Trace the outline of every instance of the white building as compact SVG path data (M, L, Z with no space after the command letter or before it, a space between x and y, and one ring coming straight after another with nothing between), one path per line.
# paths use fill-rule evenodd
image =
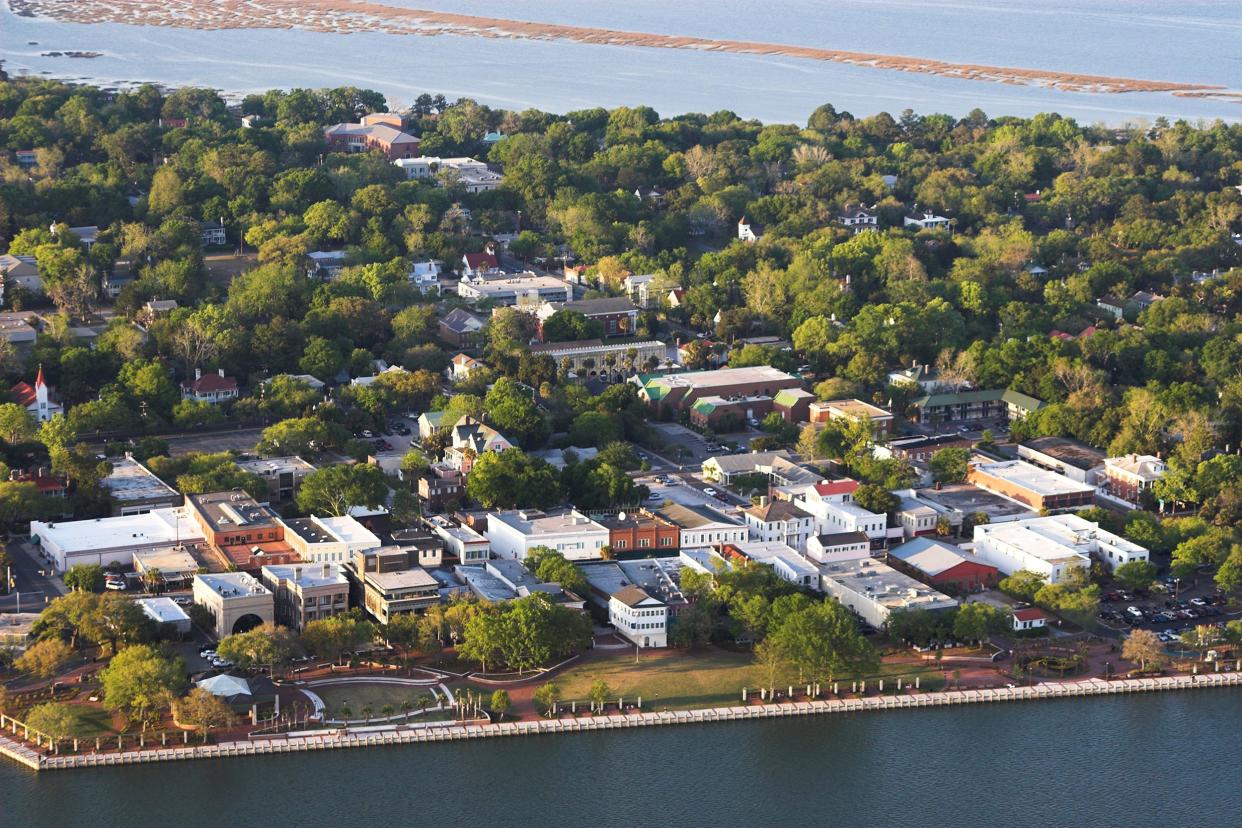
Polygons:
M62 522L31 521L30 526L31 542L46 553L60 574L76 564L94 564L105 566L114 563L129 567L135 553L178 546L196 545L205 542L201 528L185 507L152 509L142 514Z
M679 543L681 550L710 547L726 543L743 543L749 538L749 531L746 526L733 520L719 511L708 506L678 504L673 503L656 510L656 514L679 527Z
M747 526L750 539L765 542L777 541L786 544L799 552L806 552L808 539L815 534L815 518L794 503L784 500L768 501L767 496L762 496L758 505L743 510L743 517Z
M189 634L192 626L191 619L181 607L169 597L161 596L160 597L144 598L135 601L146 615L158 625L171 624L181 636Z
M871 512L854 502L854 493L860 484L852 480L835 480L823 482L807 488L794 498L796 503L815 518L815 531L819 534L833 534L845 532L862 532L877 546L882 546L887 536L887 515Z
M559 552L568 560L588 560L602 558L602 548L609 544L609 532L607 528L576 510L572 509L548 514L539 510L522 510L500 511L489 514L486 534L493 552L497 557L524 560L531 549L538 546L544 546Z
M519 274L505 275L489 278L485 275L468 279L463 277L458 284L458 295L473 303L490 300L499 306L525 305L537 306L545 302L565 302L573 295L570 285L563 280L552 276L524 272Z
M950 219L926 211L918 216L904 216L903 223L903 227L916 227L922 230L948 230L950 227Z
M640 587L631 585L623 588L609 597L609 620L618 633L640 648L662 648L667 646L668 608L666 604Z
M873 627L880 630L886 626L890 614L895 611L914 610L934 611L957 607L957 601L881 562L866 557L822 565L820 569L822 590L831 595Z
M843 532L838 533L812 536L808 541L806 556L815 563L828 563L870 557L871 551L871 543L869 538L861 532Z
M444 552L451 557L456 557L462 565L483 564L490 558L490 541L467 525L461 524L443 515L435 515L426 519L428 526L444 542Z
M1073 514L1062 514L1007 523L976 526L974 530L975 553L979 560L994 566L1007 575L1023 569L1045 576L1048 583L1058 583L1071 568L1090 567L1092 555L1111 570L1130 561L1150 559L1148 550L1101 528L1095 523Z
M355 552L365 552L378 549L383 545L378 537L352 516L319 517L313 515L307 518L291 519L282 521L288 530L284 536L285 540L298 554L303 562L317 564L342 564L350 560Z
M503 176L489 169L485 163L468 157L443 158L432 156L419 156L421 157L396 159L393 164L405 172L408 179L417 180L425 180L435 178L440 186L444 186L446 182L459 187L472 194L498 189L503 181Z
M725 551L738 554L758 563L771 567L777 576L788 582L807 589L820 590L819 569L787 544L777 541L748 541L724 546Z
M213 620L213 631L218 639L231 634L248 631L264 623L274 623L274 594L252 576L242 572L231 573L203 574L195 576L192 589L194 603L201 605L211 613Z
M439 294L441 270L439 263L433 260L422 262L416 262L412 264L408 277L410 285L426 293Z
M349 582L339 566L325 563L318 565L291 564L263 566L260 575L261 581L274 595L275 616L278 623L300 632L312 621L321 620L348 611Z

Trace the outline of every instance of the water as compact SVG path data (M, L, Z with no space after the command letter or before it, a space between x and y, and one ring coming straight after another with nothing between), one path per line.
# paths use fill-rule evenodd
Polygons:
M0 827L32 826L160 827L401 825L470 826L759 826L776 825L891 826L910 825L964 828L1091 825L1158 826L1237 826L1240 773L1230 749L1236 742L1242 690L1222 689L1049 702L875 713L846 716L479 741L34 774L8 761L0 762Z
M725 109L770 121L801 121L824 101L859 115L906 109L962 115L978 106L993 115L1057 111L1087 122L1123 123L1167 117L1240 119L1242 106L1235 102L1181 98L1162 93L1090 94L882 70L783 57L451 36L423 37L374 33L341 35L294 30L205 31L112 24L81 25L15 16L0 2L0 55L9 71L116 84L142 81L204 85L238 93L281 87L353 84L376 89L405 104L424 91L476 98L492 105L562 111L585 107L649 104L664 114ZM500 17L651 32L766 41L988 64L1242 87L1242 7L1234 0L1163 2L1156 0L860 0L631 0L386 0L391 4ZM99 51L95 60L40 56L51 50Z

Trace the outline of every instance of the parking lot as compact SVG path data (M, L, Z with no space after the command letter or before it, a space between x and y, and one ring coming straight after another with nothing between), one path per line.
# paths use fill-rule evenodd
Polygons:
M709 485L690 473L655 475L636 478L636 482L647 486L654 496L658 496L660 501L650 500L647 505L654 508L668 502L691 506L707 505L723 511L732 511L741 506L750 506L749 502L744 501L722 487Z
M1218 593L1210 586L1178 590L1170 578L1167 583L1162 585L1162 590L1140 595L1117 589L1102 593L1098 617L1101 623L1112 629L1123 632L1135 629L1147 629L1153 631L1166 643L1176 643L1181 633L1191 631L1198 625L1221 625L1239 615L1238 607L1230 607L1227 596Z

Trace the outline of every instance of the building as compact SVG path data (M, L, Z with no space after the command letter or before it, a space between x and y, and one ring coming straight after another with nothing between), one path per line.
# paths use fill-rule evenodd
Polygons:
M482 362L464 353L459 353L450 360L449 366L445 370L446 378L454 382L466 380L476 371L486 367Z
M495 253L493 245L488 244L485 250L481 252L467 253L463 254L461 271L462 279L468 281L477 281L503 272L500 267L499 260Z
M326 563L317 565L286 564L262 567L260 577L263 585L273 593L276 622L298 632L303 631L309 622L323 619L346 612L349 604L349 582L339 566Z
M136 599L135 603L140 607L144 614L160 627L170 625L181 636L187 635L191 632L192 624L190 616L174 601L167 596Z
M783 580L805 589L819 591L819 569L787 544L779 541L751 541L723 544L720 549L722 556L735 561L743 558L771 568L775 574Z
M40 364L34 385L22 381L17 383L10 390L10 394L13 398L15 403L25 408L36 422L45 422L49 420L56 414L65 412L63 407L54 394L53 390L44 379L42 366Z
M934 533L926 531L927 523L909 523L903 516L908 508L915 508L918 515L927 515L920 507L928 507L935 512L937 521L943 517L954 531L958 531L968 517L974 522L975 515L986 515L986 521L994 524L1026 519L1038 516L1037 512L1026 505L967 483L957 484L939 484L934 487L899 490L894 493L902 500L898 514L903 526L918 526L920 530L910 532L909 537Z
M893 414L877 406L855 399L846 399L821 402L810 402L808 414L811 423L824 423L838 418L858 422L870 422L873 434L878 437L886 436L892 429Z
M0 314L0 336L17 350L19 354L27 354L33 347L37 338L38 332L30 323L24 314ZM2 296L2 288L0 288L0 296Z
M297 554L285 539L285 525L268 509L260 505L247 493L240 491L226 491L187 496L190 515L194 518L208 544L238 569L257 572L262 565L298 562Z
M750 535L747 527L709 506L669 503L654 512L658 515L679 528L679 546L681 550L714 546L725 543L744 543Z
M1123 321L1127 303L1123 300L1107 294L1096 301L1096 305L1103 311L1111 316L1115 322L1119 322Z
M196 573L203 569L202 565L185 545L149 550L135 551L132 556L133 571L145 581L154 577L161 586L168 589L189 587Z
M941 518L945 516L943 511L913 495L913 490L905 490L910 493L897 492L899 506L895 513L896 521L901 528L905 539L937 534ZM961 526L961 519L959 515L957 525ZM954 525L950 518L950 528Z
M40 295L44 293L44 287L36 259L32 256L17 256L10 254L0 254L0 299L4 299L7 292L11 296L12 290L17 289L31 295Z
M828 563L839 560L850 560L871 557L871 540L863 532L839 532L836 533L812 536L807 543L806 558L817 563Z
M1000 581L1000 572L995 566L979 561L963 553L959 548L943 542L926 538L919 538L890 549L887 561L896 568L900 569L930 585L949 592L960 594L994 587Z
M636 330L639 310L628 297L609 297L604 298L559 302L549 301L540 306L536 314L539 321L539 337L543 339L543 324L557 312L564 311L580 314L590 321L600 323L603 337L626 336L632 335Z
M680 528L658 514L641 510L633 512L620 512L614 515L599 517L598 522L609 530L608 546L618 555L636 552L649 554L655 552L669 553L678 550L680 541Z
M421 524L408 527L393 529L380 538L385 543L379 553L388 556L404 553L409 567L418 566L429 569L443 565L445 544L439 535Z
M444 459L445 464L464 475L468 474L476 458L487 452L501 452L513 447L513 444L497 431L466 414L452 427L450 444L445 448Z
M198 227L200 238L200 242L203 247L216 247L228 245L228 241L225 226L222 220L199 222Z
M905 216L903 219L903 227L914 227L920 230L950 230L950 219L935 214L929 211L924 211L921 215Z
M858 205L851 205L842 210L837 219L841 225L850 229L856 234L869 230L878 229L878 216L874 208L868 208L860 204Z
M351 516L327 517L312 516L305 518L287 519L283 521L286 531L284 537L290 547L296 552L304 564L344 564L353 558L354 553L378 550L382 544L380 538Z
M967 482L986 490L1022 503L1037 511L1052 512L1089 506L1094 502L1095 486L1079 482L1021 460L994 462L976 462L971 464L967 477Z
M69 481L66 475L53 472L46 466L36 466L25 470L11 469L9 475L9 482L28 483L33 484L39 493L48 497L66 498Z
M440 286L441 270L439 262L432 260L420 262L414 262L411 266L408 276L408 280L411 286L421 291L425 294L440 295Z
M652 302L657 299L657 295L652 293L652 286L655 279L655 274L631 274L623 280L622 285L631 299L639 308L646 309L651 308L653 304L658 305L658 301Z
M815 520L813 516L792 502L785 500L770 500L765 496L761 496L759 504L742 510L743 518L747 526L751 541L780 542L801 553L806 551L809 538L815 535Z
M489 169L486 163L467 157L442 158L434 156L402 157L393 163L405 172L407 179L414 180L434 180L441 186L449 186L462 189L472 194L497 190L503 181L503 176Z
M692 424L704 429L712 429L720 433L731 433L745 431L749 421L759 421L772 411L773 405L772 397L761 395L732 397L728 398L713 395L701 397L692 404L689 411L689 419Z
M737 228L737 236L739 240L750 243L754 243L762 238L763 230L761 226L751 222L744 216L738 221Z
M0 647L8 648L17 653L21 653L35 640L34 631L34 626L40 617L41 613L22 612L16 613L0 613Z
M445 556L451 558L464 565L482 564L490 558L490 541L468 525L443 515L434 515L425 519L426 524L443 542Z
M485 319L462 308L457 308L452 310L441 319L438 324L439 339L453 348L464 349L477 349L482 343L483 331L486 325Z
M276 501L290 500L294 497L305 477L316 470L312 464L297 456L283 456L279 457L237 461L234 464L241 470L258 476L263 479L266 485L268 497Z
M1016 421L1042 408L1044 404L1039 400L1019 392L1008 390L985 390L928 394L914 400L910 403L915 421L934 426L945 424L964 423L973 423L985 420Z
M632 381L639 385L641 397L660 414L666 411L679 412L689 410L698 399L705 397L734 397L773 396L784 388L801 388L801 379L769 366L752 366L741 368L726 368L713 370L668 374L663 376L635 377Z
M441 429L445 429L449 426L443 422L444 416L444 412L440 411L428 411L419 415L417 422L418 432L420 440L425 440Z
M112 501L112 512L113 516L141 514L156 509L163 509L181 506L184 499L181 493L169 486L129 453L122 457L108 460L112 471L99 482Z
M603 547L609 543L610 535L608 528L574 509L549 513L538 510L517 510L492 512L488 516L486 534L493 552L497 557L524 560L531 549L539 545L559 552L570 561L601 559Z
M386 624L395 616L424 610L440 602L440 584L428 571L420 567L409 567L408 554L397 551L387 552L380 550L368 553L357 552L345 571L351 582L351 598L381 624Z
M1150 455L1129 454L1121 457L1109 458L1105 459L1101 482L1105 493L1133 505L1139 505L1144 494L1152 490L1156 482L1162 478L1167 470L1167 464L1158 457Z
M973 441L960 435L950 434L930 437L918 436L895 439L875 446L874 453L880 459L895 458L912 464L925 465L936 452L949 448L961 448L970 449L973 445Z
M1015 632L1021 632L1035 630L1046 627L1047 617L1043 611L1036 607L1025 607L1019 608L1015 607L1012 613L1012 627Z
M773 397L773 410L779 413L786 422L795 424L809 421L810 415L810 405L818 399L813 393L801 388L788 388L780 391Z
M609 621L620 635L641 648L662 648L667 646L668 622L668 608L664 601L651 595L641 587L631 585L623 588L609 597Z
M30 526L31 542L50 557L57 572L62 573L72 566L80 564L107 566L114 563L129 567L135 553L204 543L204 535L192 511L186 508L162 508L139 514L76 521L56 522L31 521Z
M246 632L265 623L275 623L273 593L252 575L242 572L195 575L192 590L194 603L203 607L211 614L213 621L213 632L218 639L237 633Z
M795 503L815 518L815 532L821 535L858 532L864 534L870 539L873 549L882 549L886 543L888 535L886 515L874 513L858 505L854 500L854 493L860 485L855 480L843 479L821 482L805 488L793 498Z
M324 131L324 139L331 151L354 153L372 151L382 152L390 161L417 157L420 140L404 131L404 124L400 116L389 113L373 113L363 116L360 123L341 123L327 127Z
M1076 482L1095 486L1104 469L1106 456L1104 452L1071 439L1051 436L1033 439L1019 445L1018 450L1019 458L1039 467L1062 475Z
M464 478L461 472L447 463L439 462L431 465L426 473L419 477L416 484L418 497L433 511L442 511L450 505L464 496Z
M703 462L702 469L705 480L731 485L736 478L752 475L764 475L771 486L782 487L807 486L822 482L825 478L793 461L793 456L783 449L774 451L712 456Z
M216 404L235 399L240 395L236 378L225 375L222 368L216 372L204 375L200 369L195 369L195 379L183 381L181 385L181 399Z
M307 254L307 276L325 281L333 281L339 276L346 265L347 253L342 251L313 251Z
M472 303L487 301L499 306L528 305L538 305L544 302L566 302L572 294L571 287L560 278L527 273L504 275L492 278L462 279L458 284L458 295Z
M1132 561L1149 559L1148 550L1101 528L1095 523L1073 514L1062 514L995 525L982 525L974 527L974 545L977 558L994 566L1007 576L1021 570L1028 570L1044 576L1049 583L1058 583L1070 568L1089 567L1093 556L1111 570Z
M571 372L580 380L600 380L607 383L618 382L632 375L634 370L642 370L665 362L668 357L668 347L663 341L648 340L606 344L600 339L565 342L531 344L530 349L533 354L545 355L552 359L559 369L568 359Z
M453 574L467 585L469 591L482 600L492 602L509 601L539 593L545 595L555 603L580 611L585 609L585 602L581 597L563 589L560 584L542 581L529 572L520 562L511 560L496 560L473 566L460 565L453 567Z
M885 627L892 612L914 610L935 611L952 609L959 604L956 600L881 562L867 558L839 561L819 566L821 590L836 598L841 604L855 612L867 623L878 630Z

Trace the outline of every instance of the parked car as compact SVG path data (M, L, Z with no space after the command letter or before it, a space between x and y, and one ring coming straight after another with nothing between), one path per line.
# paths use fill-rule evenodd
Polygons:
M1131 616L1135 618L1140 619L1144 617L1144 613L1138 608L1134 606L1128 606L1125 611Z
M704 488L703 491L704 494L714 497L718 495L718 491L713 488Z

